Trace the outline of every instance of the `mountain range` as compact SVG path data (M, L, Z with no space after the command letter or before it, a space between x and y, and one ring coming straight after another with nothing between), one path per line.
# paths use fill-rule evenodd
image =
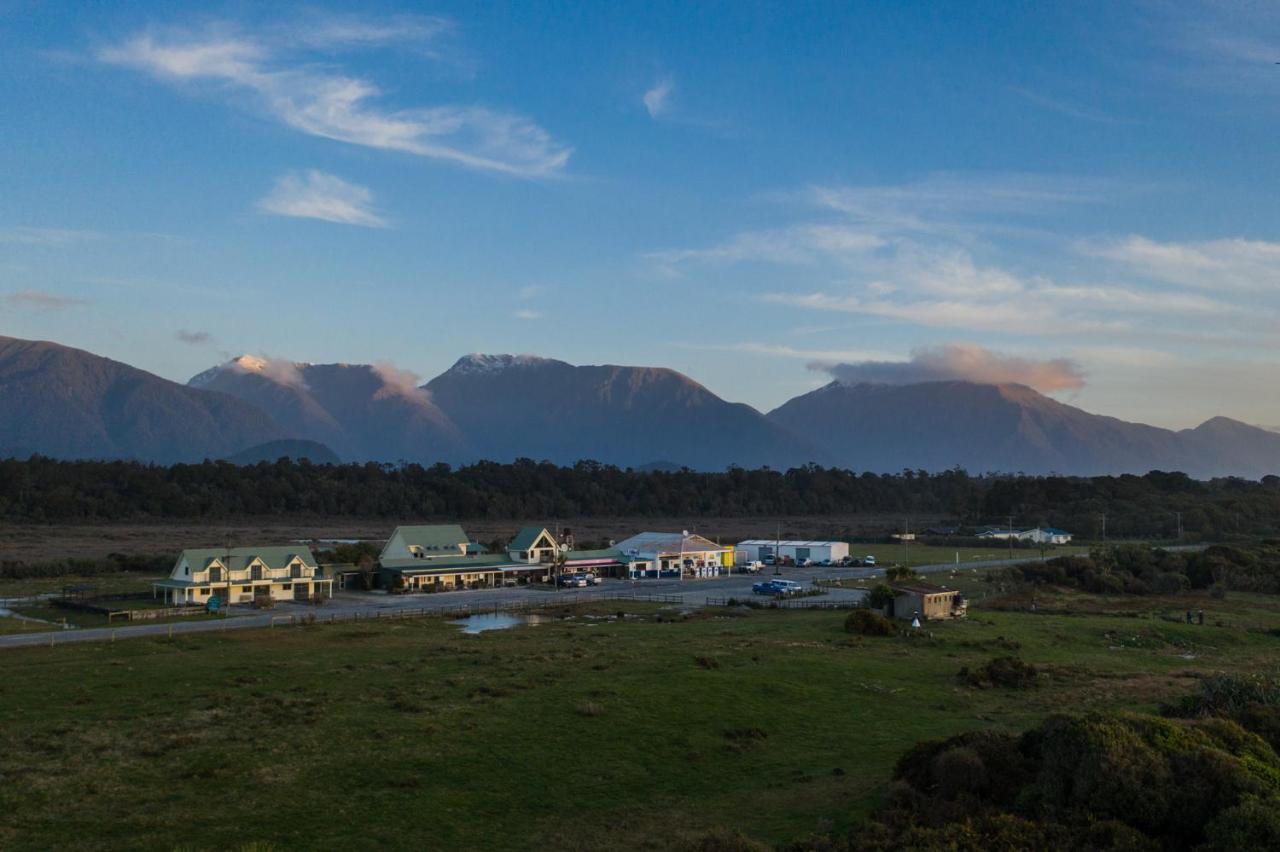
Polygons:
M661 367L581 366L534 356L469 355L421 386L412 375L382 364L303 364L243 356L213 367L182 385L102 357L53 343L0 338L0 457L37 453L62 458L133 458L164 463L224 457L243 464L284 455L314 460L463 463L483 459L507 461L522 457L568 464L584 459L637 468L792 467L810 462L876 472L949 469L1086 475L1176 469L1201 478L1231 474L1253 478L1280 471L1280 434L1219 416L1193 429L1174 431L1086 412L1019 385L942 381L900 385L830 383L764 414L747 405L728 402L685 375Z

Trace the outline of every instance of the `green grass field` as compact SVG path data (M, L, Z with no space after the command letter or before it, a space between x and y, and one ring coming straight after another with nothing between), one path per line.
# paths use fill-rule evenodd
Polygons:
M977 609L967 621L933 625L933 639L859 639L842 632L842 612L753 611L744 616L697 615L674 623L656 620L652 606L628 605L638 618L615 620L581 618L471 636L435 619L331 625L0 651L0 848L232 848L257 840L285 847L651 849L683 844L713 826L730 826L762 840L782 842L810 832L844 827L874 806L899 755L916 741L994 724L1019 730L1052 711L1121 707L1147 709L1195 689L1194 671L1256 669L1277 659L1280 600L1261 597L1096 600L1076 595L1071 604L1089 614L1055 615L1042 595L1039 613ZM957 669L1012 652L1047 670L1042 687L1026 693L959 687ZM1193 605L1208 612L1203 628L1160 618Z

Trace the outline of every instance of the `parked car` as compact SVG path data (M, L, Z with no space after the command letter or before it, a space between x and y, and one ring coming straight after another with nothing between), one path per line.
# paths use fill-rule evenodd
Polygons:
M870 567L875 567L877 563L876 562L876 558L872 555L866 555L862 561L862 565Z
M793 594L802 590L803 586L799 583L795 581L780 579L775 579L770 582L783 594Z
M562 587L584 587L588 585L587 575L583 574L564 574L559 577L558 584Z
M588 576L589 582L594 585L601 585L604 581L602 577L598 575L592 574Z
M778 587L774 585L773 581L764 581L753 584L752 589L754 594L773 596L779 594Z
M812 559L805 558L797 561L797 567L811 567L815 564Z
M749 573L758 573L763 567L764 563L758 560L754 561L750 561L745 563L741 566L743 571Z

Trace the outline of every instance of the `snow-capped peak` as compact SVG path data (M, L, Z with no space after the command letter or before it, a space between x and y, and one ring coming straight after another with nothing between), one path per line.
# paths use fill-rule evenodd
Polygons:
M533 366L548 363L550 359L529 355L495 354L472 353L461 358L451 367L451 372L471 374L494 373L515 367Z
M221 374L227 371L259 375L278 384L293 386L305 386L301 370L310 365L262 357L246 353L196 375L188 382L189 386L202 387L209 385Z

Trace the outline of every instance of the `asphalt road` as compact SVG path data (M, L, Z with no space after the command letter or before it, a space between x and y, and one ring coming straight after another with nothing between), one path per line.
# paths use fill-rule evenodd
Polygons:
M246 607L231 607L229 617L157 624L134 624L105 628L92 628L0 635L0 648L115 640L142 637L162 637L229 630L259 628L288 623L290 616L316 615L317 620L391 617L424 609L444 611L467 608L476 611L542 604L551 605L618 595L677 596L685 606L704 606L707 598L750 598L753 583L774 576L768 568L758 574L741 574L694 580L606 580L603 584L586 588L555 590L533 587L502 588L432 594L390 595L380 592L339 592L322 607L283 602L270 611L256 611ZM884 576L883 568L783 568L784 577L807 585L818 579L876 579ZM940 574L956 570L987 569L1042 559L1038 554L1021 558L964 563L916 566L917 573ZM858 589L832 589L825 595L811 599L815 605L857 599L865 592Z

